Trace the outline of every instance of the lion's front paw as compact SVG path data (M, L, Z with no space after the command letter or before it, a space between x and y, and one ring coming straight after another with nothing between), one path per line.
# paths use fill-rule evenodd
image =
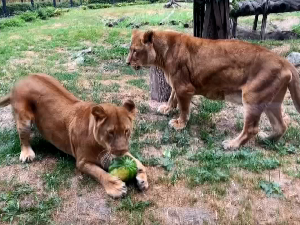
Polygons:
M168 105L162 105L160 106L159 106L157 111L160 113L165 115L169 114L172 109L173 108Z
M119 198L125 196L127 193L127 189L126 184L119 179L119 178L111 176L107 182L106 180L104 187L108 195L114 198Z
M35 157L35 153L34 152L31 148L32 147L23 147L21 151L21 153L19 159L22 163L29 162L33 161Z
M180 119L173 119L169 121L169 125L175 129L178 130L185 128L186 124L186 122L185 122Z
M145 172L140 172L136 177L138 187L141 191L146 190L148 189L149 185L147 180L147 176Z
M236 140L226 140L222 142L222 145L225 150L227 150L231 149L231 150L239 148L240 145L238 144Z

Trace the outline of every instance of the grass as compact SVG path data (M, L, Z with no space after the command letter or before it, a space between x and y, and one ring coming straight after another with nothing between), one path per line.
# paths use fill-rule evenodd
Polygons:
M66 187L66 188L70 186L69 179L74 174L75 166L76 164L74 158L70 159L69 157L65 157L59 159L53 170L43 174L42 178L47 186L45 187L51 191L52 190L58 191L61 186Z
M149 85L147 84L145 79L141 78L141 79L130 80L126 82L131 85L147 91L149 91Z
M166 224L161 218L167 207L196 208L206 207L216 212L219 216L216 220L218 224L253 224L262 217L255 205L258 198L263 201L269 201L260 196L263 192L276 194L276 182L263 181L270 171L283 170L287 180L299 179L299 114L294 109L288 110L293 122L280 142L260 144L253 140L245 147L234 152L224 152L221 148L221 144L224 139L236 137L243 128L243 120L241 115L234 116L237 120L233 120L229 115L235 115L237 110L220 101L212 101L202 97L195 99L187 127L181 131L172 130L168 124L169 120L178 116L178 109L166 116L157 113L155 105L150 107L148 69L136 71L125 64L132 31L131 24L143 24L140 29L172 29L192 34L192 28L183 29L182 23L192 23L192 4L180 3L182 7L175 9L165 9L161 3L141 6L131 6L94 10L73 9L59 17L46 20L33 20L20 26L1 30L0 35L0 96L7 94L16 81L31 72L40 72L47 73L59 80L64 86L76 96L86 101L109 102L120 105L128 98L134 100L138 111L130 144L130 152L147 166L150 185L149 191L144 194L136 191L135 187L129 186L128 196L120 200L109 200L100 184L88 175L81 175L75 168L75 160L71 157L59 152L56 148L39 136L32 138L31 143L37 157L34 163L23 165L19 163L20 143L14 126L5 130L0 128L0 175L4 171L11 171L14 176L20 179L28 177L28 183L16 182L10 183L10 173L0 176L0 220L5 220L8 225L12 219L15 224L62 224L70 221L56 221L65 209L70 215L64 219L74 218L87 223L82 215L98 215L102 208L97 208L96 212L91 212L92 204L79 215L73 212L74 199L78 200L79 208L81 198L96 198L91 203L109 202L110 216L116 224ZM289 44L292 51L299 51L299 39L286 41L250 41L268 48ZM280 204L278 208L298 209L294 201L287 196L279 198ZM92 52L84 54L84 61L81 65L74 63L77 53L90 47ZM122 17L126 19L117 26L112 28L105 26L108 20L116 20ZM276 223L291 216L289 210L275 222L270 217L262 219ZM236 190L234 196L241 200L232 208L232 189ZM28 198L33 203L28 206L22 203ZM237 212L236 217L232 217L230 209ZM273 19L283 20L284 15L280 16ZM274 215L274 212L266 212L265 215ZM241 19L241 23L251 23L245 20ZM96 223L103 220L97 217ZM293 181L290 187L295 189ZM293 29L298 33L298 26Z
M269 170L278 168L280 166L280 162L275 157L268 158L264 157L262 153L258 151L252 151L249 149L245 149L232 153L227 153L223 151L201 150L197 153L191 156L189 160L197 162L196 166L187 169L184 174L189 177L189 185L193 187L199 184L202 184L206 182L221 182L228 181L230 177L231 168L240 168L254 172L261 172L265 170Z
M0 184L1 193L0 196L0 204L2 207L0 210L0 221L5 222L23 224L52 224L52 220L51 216L53 211L59 206L60 202L60 198L56 195L48 194L38 195L34 189L30 185L13 182L1 181Z

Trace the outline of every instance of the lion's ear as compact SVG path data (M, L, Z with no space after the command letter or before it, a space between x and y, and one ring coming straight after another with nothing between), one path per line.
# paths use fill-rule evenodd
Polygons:
M136 108L134 102L131 100L126 100L123 105L124 108L129 112L133 114L135 114L136 110Z
M146 31L143 36L143 43L145 44L154 42L153 41L153 36L154 32L151 30L147 31Z
M92 110L92 114L95 118L97 120L102 120L106 118L107 116L105 111L103 107L99 105L97 105L93 107Z

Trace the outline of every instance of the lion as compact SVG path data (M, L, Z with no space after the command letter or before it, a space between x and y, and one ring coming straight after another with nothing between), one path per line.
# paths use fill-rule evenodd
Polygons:
M214 40L198 38L182 33L171 31L155 31L151 30L145 31L134 30L132 33L130 50L126 62L137 70L144 66L156 66L161 68L164 72L166 80L172 89L168 103L158 108L159 113L167 114L178 105L180 112L179 118L170 120L169 125L176 129L183 129L188 123L191 99L195 95L201 95L213 100L222 100L229 101L243 105L244 113L244 124L242 132L234 139L222 141L223 149L236 149L258 134L260 141L270 140L276 141L282 137L287 129L287 125L282 116L282 104L285 94L289 88L294 105L300 113L300 85L298 73L295 67L283 58L263 47L238 40ZM263 112L266 114L272 126L272 132L268 135L259 131L259 120Z
M128 155L134 159L137 164L138 172L136 178L139 189L145 191L148 187L146 169L141 163L130 154L128 149L130 136L132 131L136 110L134 102L130 100L125 101L123 106L119 107L109 103L97 104L90 102L85 102L78 99L64 88L57 80L50 76L45 74L31 74L16 83L10 94L0 100L0 106L3 107L11 104L21 144L20 162L30 162L35 158L35 154L29 143L31 126L34 123L42 136L60 150L72 156L76 159L76 167L82 172L92 176L102 184L108 195L116 198L124 196L127 191L126 185L118 178L111 175L104 170L108 168L111 159L118 156Z

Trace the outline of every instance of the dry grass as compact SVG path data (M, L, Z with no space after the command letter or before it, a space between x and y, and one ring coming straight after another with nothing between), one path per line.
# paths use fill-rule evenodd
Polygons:
M279 146L272 144L261 146L254 139L247 144L251 153L260 153L263 160L274 157L280 161L280 166L272 170L261 169L256 171L238 166L236 162L221 155L221 166L226 164L229 168L219 167L229 176L223 181L215 181L209 176L205 182L190 183L196 177L187 170L191 168L211 168L210 173L215 169L213 165L219 161L211 161L209 166L203 167L210 161L191 161L190 156L207 151L217 152L223 139L238 135L242 126L242 107L231 104L212 103L196 96L193 101L202 107L193 106L191 121L185 132L175 132L167 126L168 120L176 116L177 112L168 117L157 114L156 110L161 103L154 102L149 99L149 78L147 69L137 73L126 66L124 60L127 50L119 48L130 40L131 29L122 27L108 28L101 22L110 17L118 18L125 15L133 15L138 18L150 15L149 20L153 19L153 14L164 15L171 12L163 8L160 3L151 7L147 6L85 11L73 10L61 18L30 25L27 29L21 28L8 32L0 38L7 40L7 46L16 52L5 53L10 57L0 59L6 72L0 76L0 82L3 87L0 91L1 95L7 94L14 81L30 72L46 72L57 78L73 93L82 99L120 104L127 98L134 100L139 110L131 146L132 152L142 158L148 169L150 189L143 193L139 192L134 185L130 184L128 197L121 200L115 200L108 198L100 184L75 169L75 162L36 137L33 140L38 160L30 164L23 165L18 162L19 147L15 136L3 128L15 130L9 108L0 109L0 148L6 149L7 156L3 156L0 149L0 181L13 181L20 184L29 184L37 194L57 194L61 200L60 204L52 210L51 219L55 224L172 224L254 224L299 224L300 198L300 181L294 173L298 169L299 143L296 139L299 128L299 115L292 104L288 93L284 103L293 130L285 136ZM271 181L280 184L284 197L267 197L258 185L261 180ZM77 64L73 56L77 52L92 46L93 52L84 56L86 60L83 64ZM284 46L273 50L284 56L288 50L289 41ZM264 115L261 121L261 129L268 131L270 126ZM191 6L185 6L175 13L192 12ZM157 29L183 29L180 27L170 27L166 25ZM33 36L34 44L26 41ZM192 28L184 31L191 34ZM22 44L21 51L16 47ZM166 157L168 151L172 156ZM2 189L6 194L8 189Z

